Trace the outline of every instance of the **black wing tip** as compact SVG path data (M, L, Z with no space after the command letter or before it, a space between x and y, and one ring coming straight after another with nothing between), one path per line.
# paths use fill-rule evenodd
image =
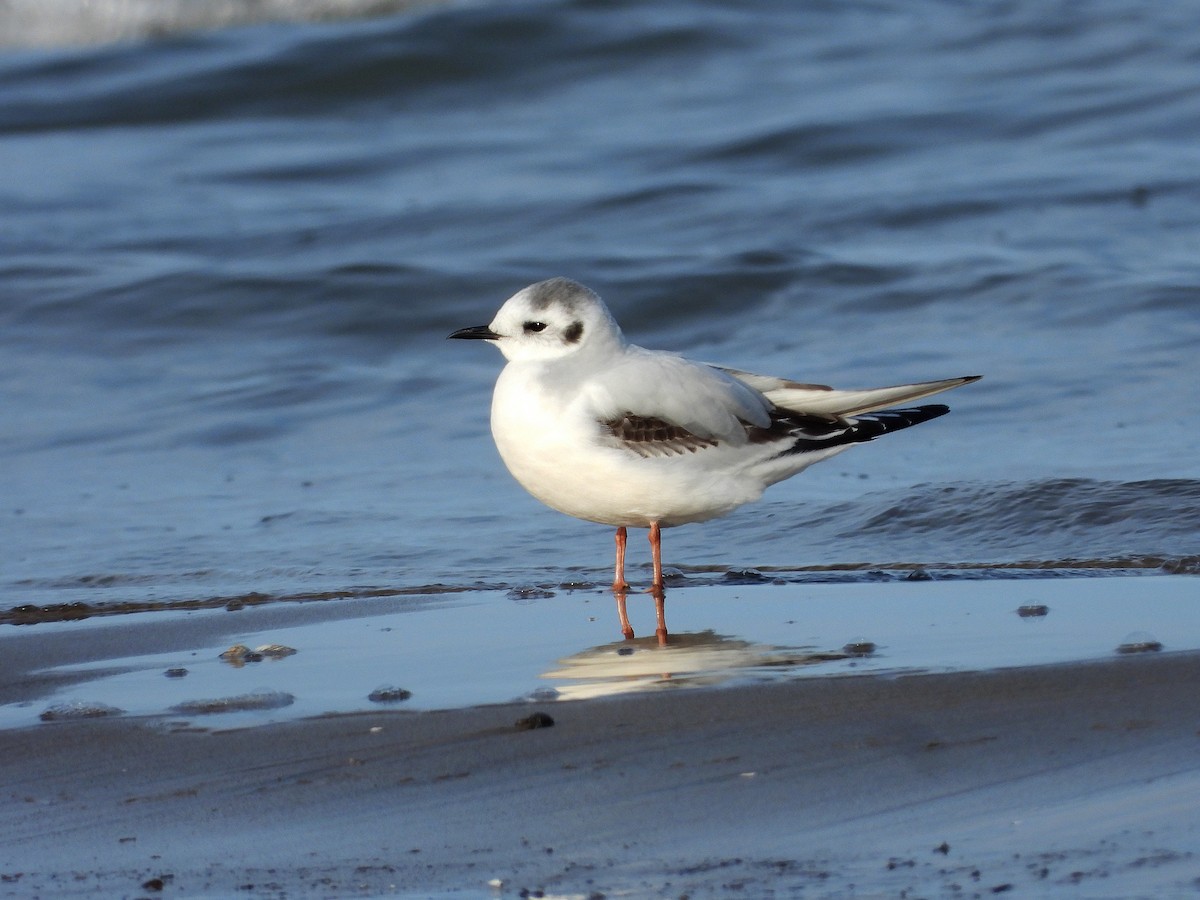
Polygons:
M857 423L853 431L863 431L859 440L869 440L882 435L917 425L945 415L950 412L950 406L943 404L930 404L916 407L883 410L853 417Z
M930 404L917 407L889 409L851 417L852 424L828 435L822 436L813 435L796 437L790 448L783 455L788 455L823 450L843 445L867 442L884 435L923 423L950 413L950 407L944 404Z
M950 412L950 407L945 404L929 404L918 407L906 409L894 410L900 414L912 417L913 421L909 424L918 424L944 415Z

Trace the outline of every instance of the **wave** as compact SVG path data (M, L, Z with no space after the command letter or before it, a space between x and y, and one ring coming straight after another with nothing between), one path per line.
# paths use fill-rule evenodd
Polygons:
M901 533L973 532L977 536L990 536L991 541L1007 541L1016 538L1061 538L1066 535L1087 535L1090 540L1106 534L1126 543L1145 533L1166 536L1193 537L1200 533L1200 481L1188 479L1156 479L1127 482L1102 481L1085 478L1059 478L1018 484L916 486L910 499L876 511L855 532L884 536Z
M953 560L1008 564L1014 561L1054 561L1055 567L1073 560L1114 561L1134 565L1146 557L1159 565L1168 559L1196 554L1195 536L1200 533L1200 481L1189 479L1154 479L1124 482L1081 478L1053 478L1024 482L916 485L902 493L888 492L828 507L816 514L813 524L823 546L835 548L839 558Z

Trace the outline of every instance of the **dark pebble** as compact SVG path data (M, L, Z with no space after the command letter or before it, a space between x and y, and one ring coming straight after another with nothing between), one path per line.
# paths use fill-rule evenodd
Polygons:
M1147 640L1124 643L1118 646L1116 652L1122 654L1131 654L1153 652L1160 652L1163 648L1162 643L1155 640Z
M539 728L552 727L555 723L552 717L547 714L540 712L535 712L529 716L521 719L515 723L515 727L519 730L530 730Z
M876 645L872 642L868 641L855 641L845 645L843 649L846 653L855 656L868 656L874 653L876 649Z
M368 696L368 701L379 703L389 703L400 702L408 699L412 696L411 692L405 689L393 687L375 689Z

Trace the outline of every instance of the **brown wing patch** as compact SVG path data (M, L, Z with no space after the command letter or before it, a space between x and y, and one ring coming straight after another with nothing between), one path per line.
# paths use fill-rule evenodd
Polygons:
M660 419L627 413L621 419L603 423L603 427L624 447L643 457L657 457L679 455L696 452L704 448L718 446L718 440L700 437L683 428Z

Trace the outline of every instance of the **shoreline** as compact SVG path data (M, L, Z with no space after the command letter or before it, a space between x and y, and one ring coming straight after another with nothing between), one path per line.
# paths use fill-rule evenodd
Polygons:
M1195 889L1200 870L1200 652L1178 652L977 673L845 677L630 695L582 702L496 705L437 712L375 712L331 716L221 731L167 729L161 720L123 718L59 723L0 732L6 797L0 820L0 895L138 894L160 882L186 896L492 895L541 890L559 895L719 896L738 886L749 896L805 892L805 896L983 895L1015 889L1096 897L1171 895ZM555 726L522 731L513 724L537 709L553 715Z

